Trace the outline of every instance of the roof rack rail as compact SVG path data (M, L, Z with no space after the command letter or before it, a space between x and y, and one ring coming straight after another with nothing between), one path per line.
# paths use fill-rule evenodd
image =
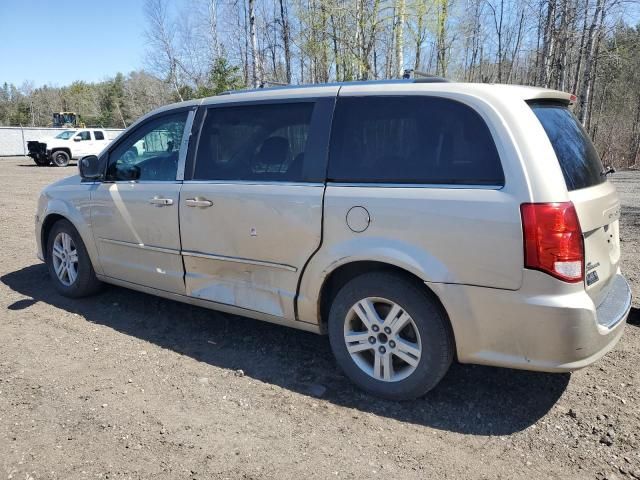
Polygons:
M402 78L405 79L411 79L415 83L445 83L450 81L445 78L424 72L411 69L405 69Z
M285 82L271 81L266 80L262 82L261 82L258 88L279 87L289 86L289 84Z

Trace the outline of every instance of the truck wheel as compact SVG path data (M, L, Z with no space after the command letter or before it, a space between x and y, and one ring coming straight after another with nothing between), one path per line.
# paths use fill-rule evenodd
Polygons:
M330 344L338 364L355 384L362 389L377 396L392 400L408 400L420 397L436 386L450 367L454 353L454 343L448 320L440 305L419 285L402 275L390 272L373 272L356 277L350 281L339 291L331 305L328 322Z
M62 219L53 224L47 240L46 261L50 276L57 291L64 296L76 298L87 296L97 292L102 284L97 278L85 246L78 232L69 221Z
M54 164L59 167L64 167L68 166L70 159L69 155L65 152L65 151L60 150L56 151L51 154L51 158Z
M47 166L50 164L50 160L48 158L40 156L38 156L33 158L34 162L39 166Z

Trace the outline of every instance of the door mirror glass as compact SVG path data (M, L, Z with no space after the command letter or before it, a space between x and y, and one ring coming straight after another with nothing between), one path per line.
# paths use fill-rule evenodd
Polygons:
M93 155L89 155L91 156L86 156L81 159L78 164L80 175L83 179L96 179L101 177L103 172L102 163L97 156Z

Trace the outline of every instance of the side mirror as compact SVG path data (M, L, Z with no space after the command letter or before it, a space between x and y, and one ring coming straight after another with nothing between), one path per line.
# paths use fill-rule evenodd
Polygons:
M72 139L76 142L78 142L82 140L82 138L81 137L77 136Z
M99 159L96 155L89 155L81 158L78 164L80 175L83 179L93 180L97 179L101 177L103 173L101 163Z

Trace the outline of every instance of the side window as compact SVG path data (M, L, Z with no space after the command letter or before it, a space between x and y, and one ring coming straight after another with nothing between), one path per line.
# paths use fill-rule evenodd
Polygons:
M176 179L179 150L181 143L188 112L182 112L153 119L135 129L109 153L106 179L110 181L127 180L160 181L172 181Z
M78 137L83 141L87 141L91 140L90 132L88 131L82 131L78 133Z
M104 136L103 132L99 131L94 131L94 134L95 140L104 140Z
M504 185L504 177L499 155L487 125L477 112L462 103L443 98L424 96L383 97L339 97L333 122L328 175L329 180L341 182L461 184L482 185Z
M200 135L193 179L199 180L302 181L311 120L314 107L312 102L258 105L212 108L208 110Z

